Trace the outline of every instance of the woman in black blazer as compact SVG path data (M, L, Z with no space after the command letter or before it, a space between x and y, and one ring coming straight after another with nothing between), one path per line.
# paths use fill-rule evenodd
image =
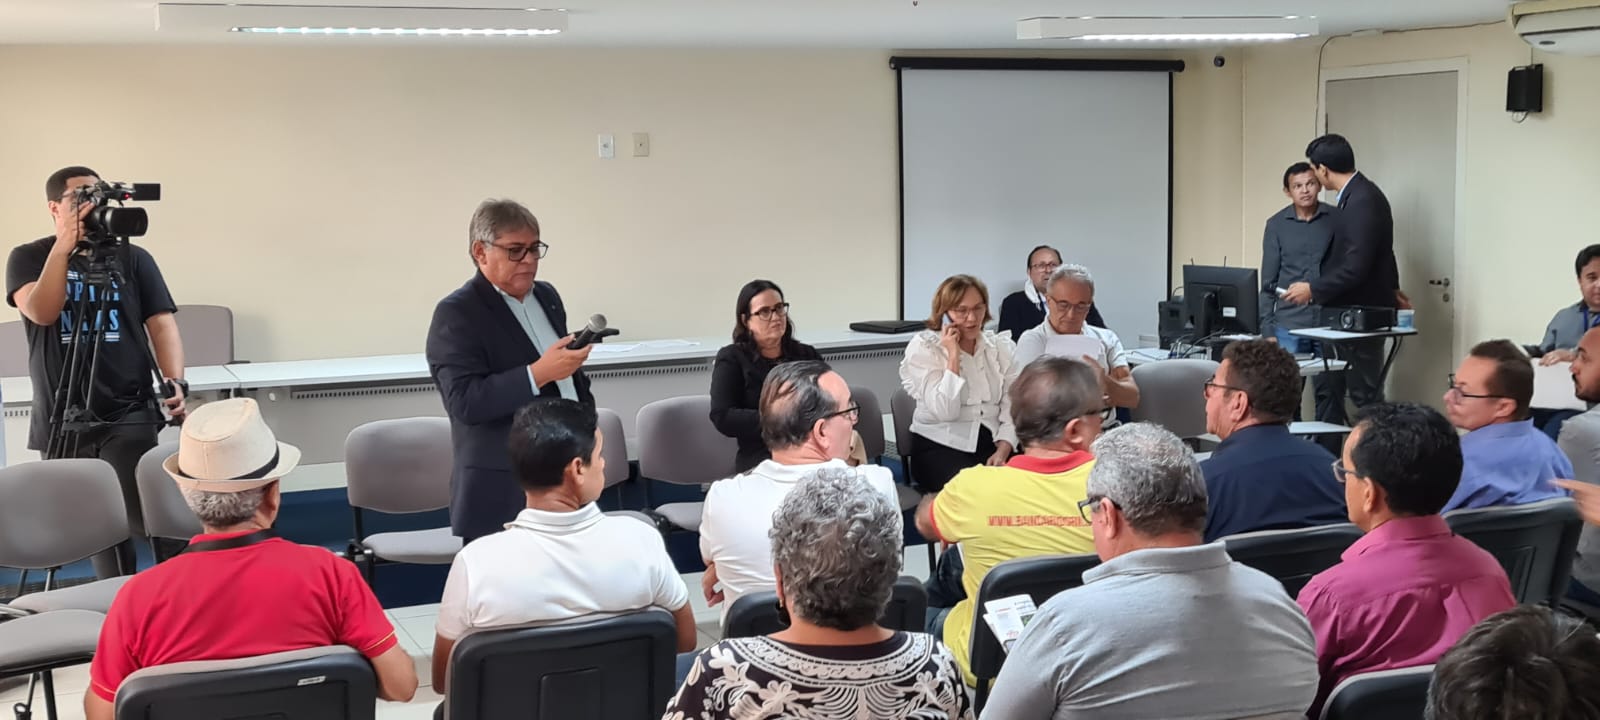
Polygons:
M732 335L733 342L719 350L715 360L710 391L711 403L710 419L720 432L737 440L736 472L743 473L771 456L761 437L759 404L762 387L769 372L779 364L793 361L822 359L816 349L793 339L794 330L781 289L774 282L758 279L745 284L739 293L736 308L736 323Z

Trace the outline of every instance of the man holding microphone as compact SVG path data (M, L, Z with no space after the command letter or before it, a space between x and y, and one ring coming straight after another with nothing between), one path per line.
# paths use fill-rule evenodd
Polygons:
M525 505L524 495L510 468L507 444L514 413L536 397L560 397L594 405L589 380L580 370L593 346L569 349L573 336L567 333L565 308L552 284L535 280L548 246L540 240L539 222L525 206L508 199L493 199L482 202L473 214L469 230L469 254L478 269L472 278L437 304L428 333L425 354L452 426L453 459L451 517L452 531L466 543L501 530Z

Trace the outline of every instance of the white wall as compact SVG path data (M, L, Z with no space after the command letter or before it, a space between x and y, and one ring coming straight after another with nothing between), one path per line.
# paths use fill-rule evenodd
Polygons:
M756 276L777 280L789 293L801 331L895 314L898 214L894 75L885 50L525 50L501 48L311 47L172 46L3 46L0 50L0 233L11 245L49 232L42 182L58 166L84 163L117 180L164 182L166 199L150 206L153 230L144 242L157 257L179 302L228 304L236 310L239 356L257 361L419 351L434 302L469 277L464 231L473 206L488 195L518 198L539 214L551 252L540 274L558 285L575 316L601 311L633 338L725 334L738 286ZM1190 61L1175 83L1174 259L1232 257L1239 241L1240 85L1238 63L1213 69L1209 54L1142 53ZM628 158L628 136L637 130L652 134L652 158ZM606 131L618 137L619 158L597 160L595 135ZM115 66L137 69L114 79Z

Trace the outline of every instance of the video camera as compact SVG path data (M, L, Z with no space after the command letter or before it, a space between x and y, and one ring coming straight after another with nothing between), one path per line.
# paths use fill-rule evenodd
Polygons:
M94 208L83 219L86 242L91 245L115 245L120 239L143 236L148 230L148 216L143 208L123 207L122 203L129 201L158 201L160 197L160 185L155 183L125 183L101 181L96 183L79 187L73 194L74 209L87 204Z

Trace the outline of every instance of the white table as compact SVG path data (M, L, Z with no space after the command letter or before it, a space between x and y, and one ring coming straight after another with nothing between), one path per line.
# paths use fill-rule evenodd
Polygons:
M1313 358L1303 360L1297 359L1301 377L1309 377L1326 372L1335 372L1344 370L1347 363L1341 360L1330 360L1326 362L1322 359ZM1135 367L1145 364L1170 360L1168 351L1154 348L1140 348L1128 352L1130 365Z
M1377 385L1380 389L1385 387L1387 378L1405 337L1416 335L1418 331L1414 328L1401 328L1397 327L1371 332L1348 332L1327 327L1290 330L1290 335L1317 340L1322 343L1324 348L1332 344L1363 340L1378 340L1393 339L1380 371ZM1326 350L1322 354L1325 363L1332 363Z

